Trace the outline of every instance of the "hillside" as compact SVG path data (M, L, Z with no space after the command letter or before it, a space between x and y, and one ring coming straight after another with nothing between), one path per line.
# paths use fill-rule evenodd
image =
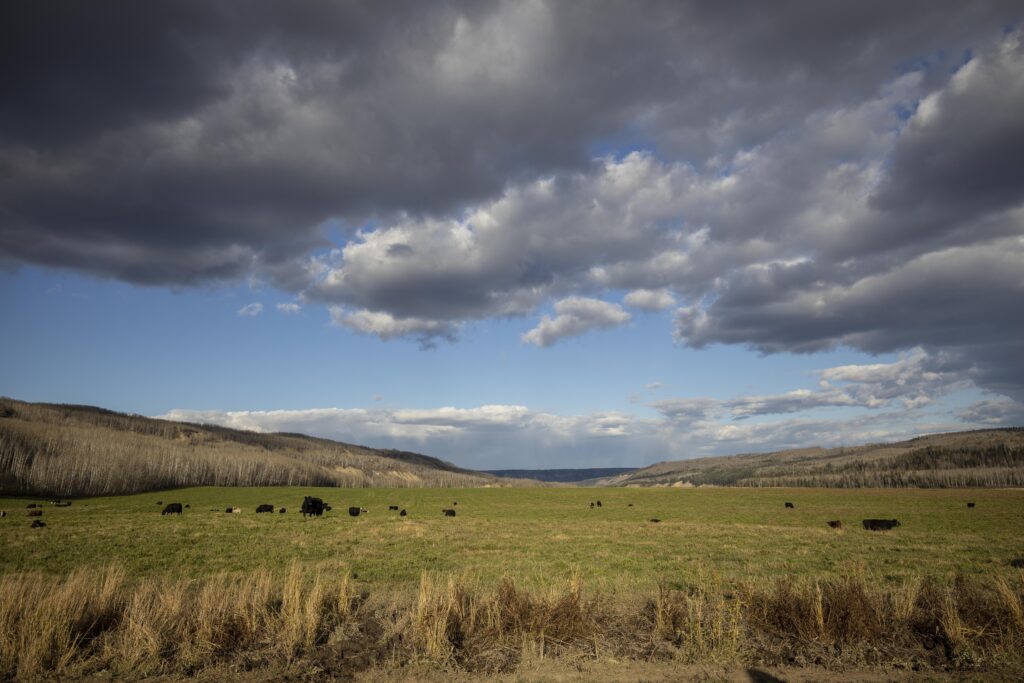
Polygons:
M658 463L626 474L582 483L603 486L676 486L701 485L820 487L833 488L878 487L1024 487L1024 428L1009 428L929 435L897 443L834 448L806 448L767 453L712 457Z
M295 485L350 487L444 487L509 486L523 483L461 468L433 457L401 451L376 449L297 434L265 434L208 425L189 424L123 414L89 406L33 404L0 397L0 493L63 496L122 494L188 486L256 486Z

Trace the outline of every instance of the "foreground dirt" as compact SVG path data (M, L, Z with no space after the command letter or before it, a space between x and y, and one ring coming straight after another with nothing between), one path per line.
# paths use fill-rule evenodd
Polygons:
M1007 669L978 672L923 672L864 669L837 671L811 667L749 667L745 668L675 664L662 662L625 662L607 660L574 664L555 661L543 661L524 666L514 673L498 674L478 674L448 670L432 665L417 665L389 670L371 669L352 675L334 675L316 667L271 668L252 671L236 671L220 668L208 669L194 677L162 676L143 678L103 673L79 679L80 683L107 683L132 680L147 683L297 683L339 681L358 683L604 683L620 682L645 683L920 683L932 682L996 683L1024 681L1024 671Z

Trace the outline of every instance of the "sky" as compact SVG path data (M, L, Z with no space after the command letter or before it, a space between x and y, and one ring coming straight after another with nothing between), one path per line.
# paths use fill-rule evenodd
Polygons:
M699 456L896 440L933 432L1024 425L1024 15L1019 2L404 2L126 1L102 3L10 2L0 9L0 392L20 400L98 405L119 411L256 430L302 432L376 447L415 450L476 469L634 466Z

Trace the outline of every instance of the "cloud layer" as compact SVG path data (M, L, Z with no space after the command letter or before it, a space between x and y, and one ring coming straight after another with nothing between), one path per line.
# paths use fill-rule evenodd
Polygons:
M329 311L334 325L383 339L456 340L461 326L493 317L528 317L521 340L539 346L628 322L631 312L674 309L675 338L681 345L740 344L766 352L811 352L845 346L872 353L919 349L938 370L1024 402L1024 317L1014 313L1024 298L1024 59L1018 2L782 3L737 7L728 3L654 2L624 5L533 2L359 4L166 2L89 7L11 4L0 10L0 84L6 94L0 121L0 268L38 263L153 286L204 285L253 277ZM738 418L769 410L869 405L852 380L843 385L725 405Z

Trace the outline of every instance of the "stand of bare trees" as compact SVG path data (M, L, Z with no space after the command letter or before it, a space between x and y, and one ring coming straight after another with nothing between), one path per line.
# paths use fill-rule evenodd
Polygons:
M186 486L326 486L353 487L457 487L508 484L508 481L466 471L426 456L374 449L296 435L252 433L211 426L186 424L120 414L89 407L36 404L0 399L0 491L11 494L70 496L112 495Z

